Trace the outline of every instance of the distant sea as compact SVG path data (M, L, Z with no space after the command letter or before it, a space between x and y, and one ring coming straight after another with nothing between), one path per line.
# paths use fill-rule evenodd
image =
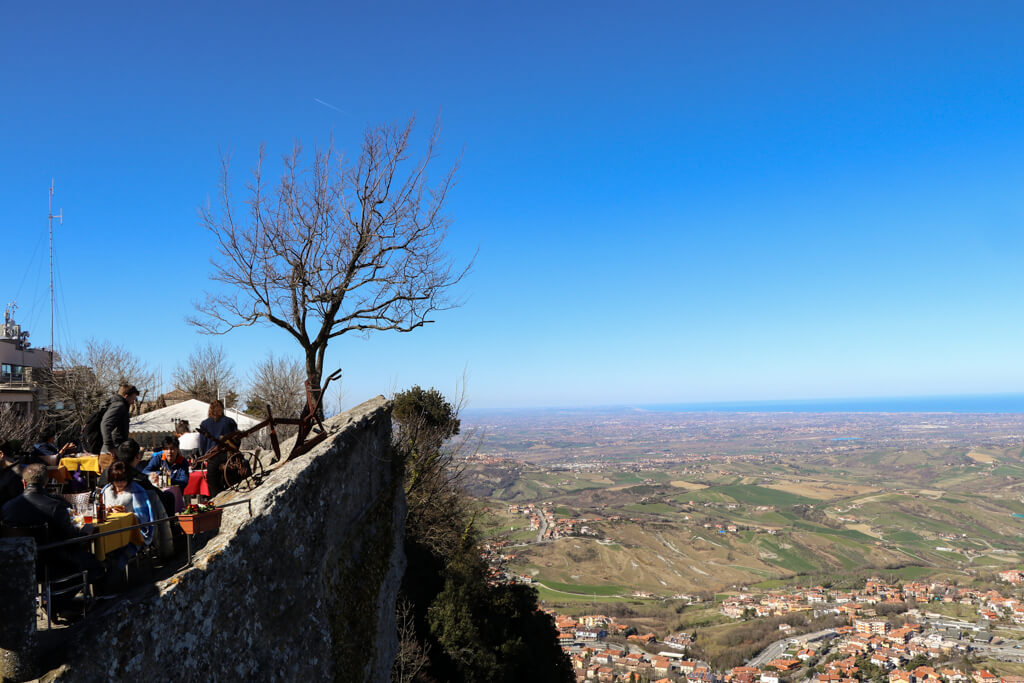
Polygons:
M1000 394L996 395L977 395L909 397L794 400L696 403L658 404L635 406L641 409L669 412L784 412L829 413L853 412L858 413L999 413L1024 414L1024 394Z

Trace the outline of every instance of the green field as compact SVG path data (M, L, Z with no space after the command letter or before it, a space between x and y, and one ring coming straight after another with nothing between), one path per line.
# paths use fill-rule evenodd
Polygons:
M813 505L819 501L783 491L752 485L726 485L713 487L715 491L730 497L737 502L753 505L772 506Z
M607 585L585 585L562 583L544 580L543 584L552 590L583 595L612 596L620 595L629 591L621 586Z
M641 504L632 504L623 506L623 509L633 512L648 513L655 513L668 514L676 512L678 511L671 506L664 503L645 503Z
M538 599L550 604L569 603L616 603L639 602L635 599L615 596L599 595L569 594L553 591L542 586L535 586L538 593Z
M876 573L908 580L935 574L964 577L963 569L993 570L1009 566L1024 556L1024 520L1009 515L1024 512L1024 467L1019 448L932 447L903 449L849 448L840 454L768 455L724 463L710 460L659 469L638 467L625 448L615 463L577 472L568 467L548 471L538 465L524 466L517 478L500 469L491 500L496 508L508 502L548 502L558 518L585 517L603 543L571 536L536 545L524 519L491 513L482 518L481 537L526 544L517 548L516 572L524 567L560 581L549 584L552 600L602 600L640 589L668 597L675 592L737 590L737 585L768 587L811 577L833 580ZM996 464L967 463L968 450L989 454ZM934 550L944 546L976 552L972 559L965 553ZM707 488L689 489L671 482L683 482ZM738 526L738 532L718 533L728 525ZM771 452L744 448L743 453Z

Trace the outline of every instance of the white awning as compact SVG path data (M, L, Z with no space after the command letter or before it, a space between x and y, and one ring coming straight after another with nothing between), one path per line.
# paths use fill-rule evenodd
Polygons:
M134 433L157 432L173 433L177 421L188 420L191 431L196 431L201 422L208 417L209 404L196 399L191 399L186 401L140 415L131 418L129 432ZM225 409L225 415L235 420L239 430L246 430L257 424L260 420L233 409Z

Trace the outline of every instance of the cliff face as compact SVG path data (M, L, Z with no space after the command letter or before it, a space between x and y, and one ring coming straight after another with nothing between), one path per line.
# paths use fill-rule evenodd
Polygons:
M394 607L406 562L403 549L405 506L400 464L392 459L390 405L381 396L329 421L333 436L313 451L274 470L251 494L252 517L244 504L225 509L220 533L195 555L194 566L157 585L155 593L133 603L124 603L81 637L69 662L43 680L76 681L121 680L299 680L388 681L397 646Z

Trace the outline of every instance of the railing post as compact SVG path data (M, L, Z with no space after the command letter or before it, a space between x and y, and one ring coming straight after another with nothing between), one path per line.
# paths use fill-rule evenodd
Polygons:
M0 629L0 681L6 682L25 681L34 677L34 649L36 630L36 600L35 541L30 538L0 538Z

